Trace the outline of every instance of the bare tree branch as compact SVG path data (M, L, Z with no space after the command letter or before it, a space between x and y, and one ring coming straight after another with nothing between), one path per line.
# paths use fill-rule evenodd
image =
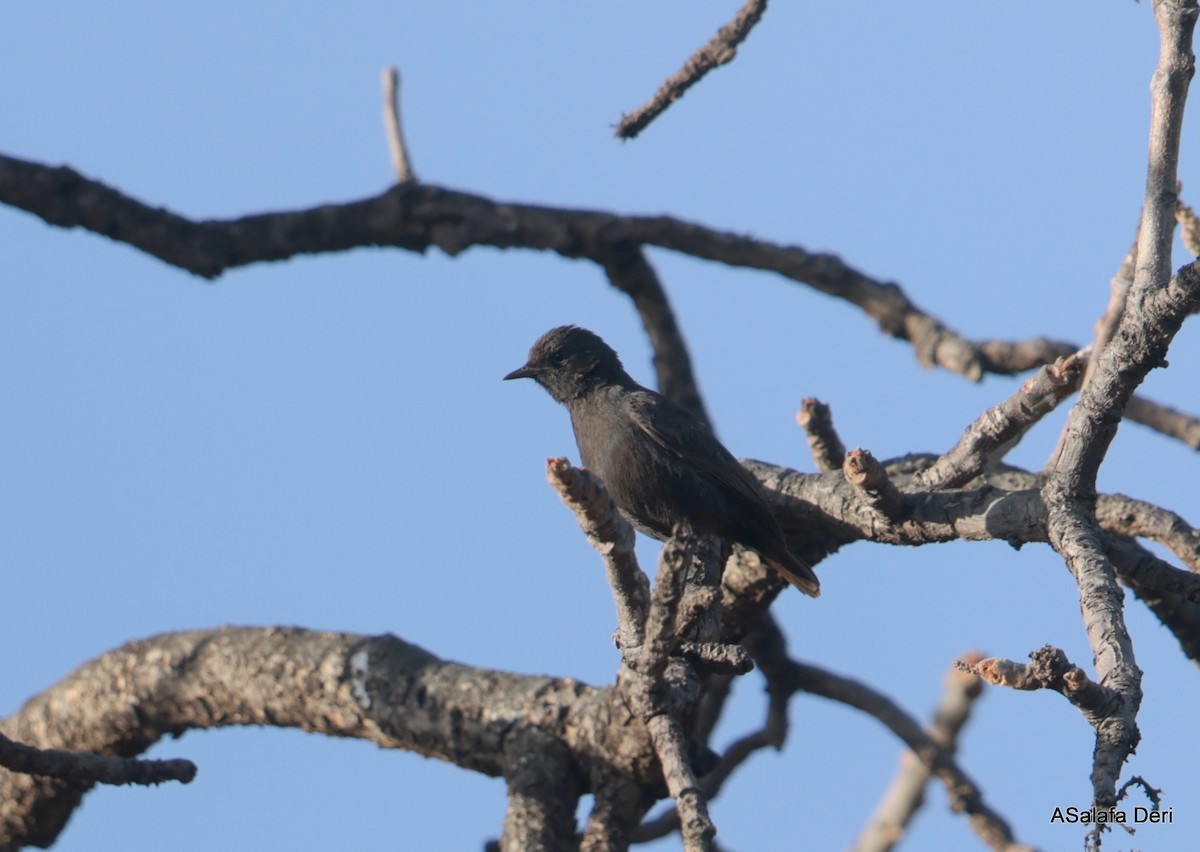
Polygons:
M715 767L700 779L705 797L710 801L719 794L724 784L740 766L756 752L769 747L779 749L787 724L787 697L771 697L764 727L739 739L730 745L721 756ZM671 808L652 820L641 825L634 836L634 843L644 843L663 837L681 828L678 808Z
M805 431L813 458L819 470L825 472L841 470L846 454L846 449L833 425L831 412L828 405L815 398L805 398L796 416L797 422Z
M865 685L814 666L792 661L793 688L857 708L880 721L909 747L912 753L945 784L954 812L967 813L972 827L984 842L993 849L1014 852L1030 849L1016 841L1006 821L985 802L982 792L974 782L958 765L950 752L926 733L916 721L886 696Z
M860 307L890 336L911 342L921 365L946 369L978 382L985 373L1016 374L1077 352L1079 346L1040 339L1022 342L968 341L913 304L896 284L876 281L830 254L810 253L797 246L782 246L664 216L646 217L505 203L426 184L406 183L364 200L291 212L268 213L227 220L193 221L164 209L152 207L65 167L53 168L0 154L0 202L24 210L57 227L82 228L132 246L169 264L210 280L240 266L368 246L387 246L422 253L434 246L453 256L476 245L553 251L567 258L601 258L616 244L653 245L705 260L773 272ZM1168 422L1171 435L1200 448L1200 420L1144 400L1137 421L1154 428Z
M695 52L685 63L682 68L663 83L649 101L634 111L631 115L623 116L616 128L616 137L623 139L633 139L673 103L710 71L733 60L736 55L737 48L748 36L753 27L758 23L766 9L767 0L748 0L731 22L723 26L711 40Z
M994 468L1030 428L1079 387L1087 357L1085 350L1041 368L1027 380L1016 393L1000 404L988 410L969 426L956 446L915 477L916 484L933 488L961 487L985 471Z
M1049 689L1063 695L1085 715L1093 726L1099 726L1111 713L1111 705L1122 700L1122 696L1114 690L1102 686L1089 679L1083 669L1071 663L1061 649L1047 645L1029 654L1032 663L1024 664L1001 658L986 658L973 663L964 661L960 663L961 670L975 674L990 684L1026 691Z
M1161 34L1161 54L1152 85L1152 112L1149 167L1133 282L1110 343L1095 354L1096 369L1069 415L1060 452L1050 470L1043 492L1047 506L1047 526L1051 544L1062 555L1077 582L1085 628L1094 653L1098 682L1119 697L1105 708L1104 717L1092 720L1097 737L1091 776L1095 806L1104 808L1114 804L1120 770L1140 739L1135 719L1142 699L1141 677L1123 615L1122 596L1094 514L1096 478L1126 403L1151 368L1162 365L1170 343L1185 317L1200 303L1200 272L1193 265L1170 277L1170 246L1174 228L1180 131L1187 89L1195 66L1191 46L1197 11L1196 2L1155 1L1154 7Z
M901 755L901 767L860 835L854 848L855 852L882 852L893 849L902 839L912 819L924 804L924 791L932 774L929 767L917 759L911 751ZM967 722L974 703L981 693L981 682L977 675L964 672L954 665L947 674L944 692L928 734L952 756L956 751L958 735ZM973 652L963 658L977 662L981 656Z
M1196 215L1195 211L1180 198L1177 203L1176 212L1176 220L1180 227L1180 236L1188 251L1194 256L1200 256L1200 218ZM1182 193L1182 185L1177 190Z
M1200 531L1191 526L1178 514L1146 502L1120 495L1102 495L1098 495L1096 510L1097 520L1105 530L1128 536L1150 539L1168 548L1186 565L1194 572L1200 573Z
M1158 558L1132 539L1119 535L1110 535L1106 544L1106 551L1118 576L1176 637L1185 655L1200 666L1200 579L1195 574L1182 571Z
M676 654L678 646L677 619L684 611L686 578L695 559L702 556L703 544L692 532L678 527L662 549L645 630L645 642L636 654L626 653L627 667L622 671L618 686L633 711L647 727L670 794L680 815L681 831L686 852L712 852L716 830L708 813L707 800L692 767L686 738L680 719L699 697L699 689L694 674L686 665L680 665ZM714 565L706 586L719 581L719 549L704 554Z
M1090 351L1099 353L1108 345L1123 313L1129 289L1133 282L1137 260L1138 242L1136 238L1122 260L1117 272L1110 282L1110 299L1104 314L1096 321L1094 341ZM1088 362L1082 384L1089 382L1094 372L1096 360L1092 359Z
M540 761L541 755L524 751L538 730L570 750L572 775L595 787L615 772L629 783L652 787L659 780L648 731L630 717L612 688L596 689L568 679L523 676L449 663L392 636L368 637L285 628L226 628L164 635L130 643L84 665L0 724L3 735L36 747L135 756L163 737L189 730L260 724L367 740L384 747L406 749L490 776L513 777L518 757ZM0 770L0 847L52 845L91 784ZM517 795L528 796L537 784L519 779ZM604 745L619 739L623 748L610 753Z
M869 451L859 448L847 454L842 465L842 471L847 481L858 490L864 502L891 522L902 521L911 511L906 498L892 482L885 468Z
M412 167L401 125L399 99L400 77L398 70L392 65L383 69L383 100L384 122L393 169L398 183L408 183L416 181L417 177Z
M580 796L580 780L574 772L574 763L569 749L556 738L534 726L518 726L509 736L504 775L506 780L509 802L499 847L502 852L521 852L532 849L567 849L575 844L575 814Z
M1169 437L1179 440L1194 449L1200 450L1200 419L1165 405L1148 400L1144 397L1134 395L1127 404L1125 411L1125 418L1143 425Z
M563 458L554 458L547 462L547 478L565 504L572 510L589 541L602 557L616 606L618 619L616 638L618 647L624 650L638 649L643 643L643 632L650 604L649 580L639 566L635 551L635 535L633 529L619 513L602 484L586 470L573 467Z
M889 476L903 491L913 510L902 522L881 525L876 509L839 474L806 474L781 466L750 460L742 462L763 482L786 531L794 531L800 554L813 564L844 545L861 540L908 546L959 540L973 541L998 540L1017 545L1048 542L1048 512L1038 475L1010 467L984 475L972 488L923 492L908 481L935 462L935 456L909 456L886 463ZM1113 556L1118 574L1175 634L1190 659L1200 660L1200 576L1169 565L1131 542L1123 533L1134 527L1150 532L1179 548L1194 537L1185 524L1173 526L1170 535L1163 528L1164 510L1130 498L1100 496L1103 542L1110 551L1116 546L1121 557ZM732 560L726 571L726 636L736 636L747 630L780 588L750 554L751 560Z

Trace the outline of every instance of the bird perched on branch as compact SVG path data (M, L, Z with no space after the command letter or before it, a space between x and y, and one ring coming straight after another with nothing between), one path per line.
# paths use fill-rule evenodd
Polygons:
M592 331L569 325L547 331L532 347L526 364L503 379L532 378L569 411L583 465L603 481L616 506L637 530L664 541L677 524L686 524L699 533L713 534L755 550L791 583L809 596L819 596L820 584L811 567L791 553L758 480L743 467L698 417L660 394L639 385L625 371L616 352Z

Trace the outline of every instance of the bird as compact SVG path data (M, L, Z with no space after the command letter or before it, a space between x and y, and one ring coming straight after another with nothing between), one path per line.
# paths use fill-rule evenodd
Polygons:
M568 410L584 467L603 482L619 512L637 529L661 541L670 537L676 525L685 524L698 533L715 535L757 551L770 566L801 591L814 598L820 595L820 584L811 567L791 552L759 481L724 447L703 420L668 398L637 383L625 370L617 353L596 333L575 325L564 325L548 331L532 345L526 364L502 377L506 380L531 378Z

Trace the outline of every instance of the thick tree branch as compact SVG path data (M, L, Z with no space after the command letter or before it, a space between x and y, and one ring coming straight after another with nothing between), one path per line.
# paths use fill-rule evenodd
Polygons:
M1195 66L1191 48L1197 3L1157 0L1154 5L1161 36L1160 60L1153 79L1150 154L1145 199L1139 232L1134 278L1109 344L1095 354L1095 370L1069 415L1060 450L1050 470L1044 490L1049 538L1077 581L1084 625L1093 650L1098 683L1117 697L1092 722L1097 734L1091 777L1095 806L1114 805L1120 770L1140 739L1135 719L1142 699L1141 677L1123 615L1122 596L1095 517L1096 477L1128 400L1150 370L1165 363L1166 350L1185 317L1200 304L1200 271L1193 265L1170 277L1170 245L1174 230L1180 133L1187 90Z
M764 483L797 552L812 564L847 544L862 540L906 546L961 540L974 541L999 540L1018 546L1048 542L1048 512L1037 475L1009 467L987 474L969 488L923 492L909 481L935 461L935 456L909 456L885 464L890 477L904 493L913 511L903 521L881 525L877 511L839 474L806 474L784 467L753 461L743 462ZM1169 512L1125 497L1102 495L1099 500L1104 546L1121 548L1116 575L1136 592L1175 635L1190 658L1200 661L1200 576L1167 564L1131 542L1124 533L1135 528L1151 534L1168 545L1182 549L1197 535L1181 520L1164 525ZM770 570L752 555L732 561L726 571L726 637L736 637L749 630L781 586L771 582Z
M767 0L748 0L731 22L723 26L713 38L690 57L679 71L666 80L649 101L627 116L623 116L616 128L616 137L623 139L633 139L692 86L696 84L710 71L733 60L738 47L748 36L753 27L758 23L766 9Z
M515 777L518 752L528 760L541 758L522 749L542 734L569 750L571 774L582 786L614 773L649 790L660 782L648 731L628 714L612 688L597 689L566 679L514 675L449 663L392 636L368 637L285 628L226 628L164 635L131 643L89 662L0 724L3 735L34 746L133 757L163 737L186 731L238 725L264 725L367 740L384 747L410 750L491 776ZM91 785L0 770L0 847L52 844ZM533 813L529 795L537 789L536 776L521 775L515 794L524 799L512 813Z
M1116 534L1109 536L1106 551L1118 576L1176 637L1185 655L1200 666L1200 579L1194 574L1182 571L1158 558L1132 539Z
M1096 510L1097 519L1105 530L1127 536L1150 539L1168 548L1193 572L1200 574L1200 531L1190 525L1178 514L1149 503L1119 495L1098 495Z
M709 261L772 272L857 306L874 319L887 335L911 342L922 366L937 366L979 381L985 373L1016 374L1070 355L1081 347L1040 339L1022 342L968 341L913 304L898 285L872 279L831 254L811 253L797 246L783 246L664 216L648 217L505 203L427 184L402 184L370 199L297 211L259 214L230 220L194 221L164 209L152 207L65 167L50 167L0 154L0 202L32 213L51 225L67 228L80 227L131 246L166 263L210 280L240 266L368 246L391 247L422 253L436 246L452 257L474 246L552 251L570 259L603 257L615 244L653 245ZM1200 421L1145 400L1137 420L1153 428L1168 422L1173 436L1192 443L1200 433Z
M531 849L568 849L575 845L575 813L580 796L580 783L574 772L574 761L569 749L553 736L532 726L518 726L510 736L506 753L505 777L508 789L509 803L499 847L502 852L524 852Z
M687 738L681 720L691 709L700 695L694 671L677 657L680 639L688 631L704 631L705 625L689 615L686 605L690 575L697 561L710 563L700 567L700 586L716 590L719 585L721 549L707 546L690 531L678 527L662 549L645 629L645 642L635 653L626 651L626 667L622 670L618 686L632 710L647 726L666 784L680 817L680 826L686 852L711 852L716 831L708 812L707 799L692 767ZM703 640L707 635L692 633Z

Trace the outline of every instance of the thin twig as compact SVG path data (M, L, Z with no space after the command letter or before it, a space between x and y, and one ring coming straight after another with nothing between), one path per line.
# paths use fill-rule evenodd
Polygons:
M770 700L764 727L735 741L724 752L713 769L703 776L700 781L706 799L711 801L719 794L724 784L740 766L756 752L766 748L778 748L782 737L781 731L786 730L787 698L774 696ZM634 835L634 843L644 843L664 837L681 828L678 808L670 808L657 817L642 824Z
M711 70L732 60L736 55L737 48L746 38L765 12L768 0L748 0L732 21L723 26L711 40L695 52L685 63L681 69L665 81L647 103L621 119L616 128L616 136L621 139L632 139Z
M1180 198L1177 203L1175 216L1180 228L1180 237L1185 246L1193 256L1200 256L1200 219L1192 208ZM1181 184L1177 191L1182 192Z
M1047 689L1060 693L1079 709L1094 726L1100 724L1110 713L1111 704L1122 699L1118 693L1089 679L1083 669L1071 663L1063 650L1047 645L1029 654L1031 663L1025 664L1002 658L987 658L973 662L963 661L958 664L960 669L977 675L990 684L1025 691Z
M1108 345L1123 313L1129 289L1133 282L1138 256L1138 241L1136 237L1123 258L1117 272L1110 281L1110 299L1104 314L1096 321L1094 341L1091 348L1092 352L1099 353ZM1096 359L1091 359L1087 366L1082 384L1087 384L1091 379L1095 369Z
M96 783L111 785L155 785L170 781L176 781L186 784L194 779L197 769L194 763L186 759L146 760L85 752L73 752L56 749L43 749L16 742L0 733L0 766L17 773L58 778L75 785L85 785Z
M384 122L392 164L398 183L405 184L414 182L418 179L412 167L402 131L399 102L400 74L394 66L388 66L383 71L382 77L383 87L383 108Z
M805 398L796 416L797 422L805 432L812 456L819 470L826 472L841 470L846 454L846 450L833 424L830 406L815 398Z

